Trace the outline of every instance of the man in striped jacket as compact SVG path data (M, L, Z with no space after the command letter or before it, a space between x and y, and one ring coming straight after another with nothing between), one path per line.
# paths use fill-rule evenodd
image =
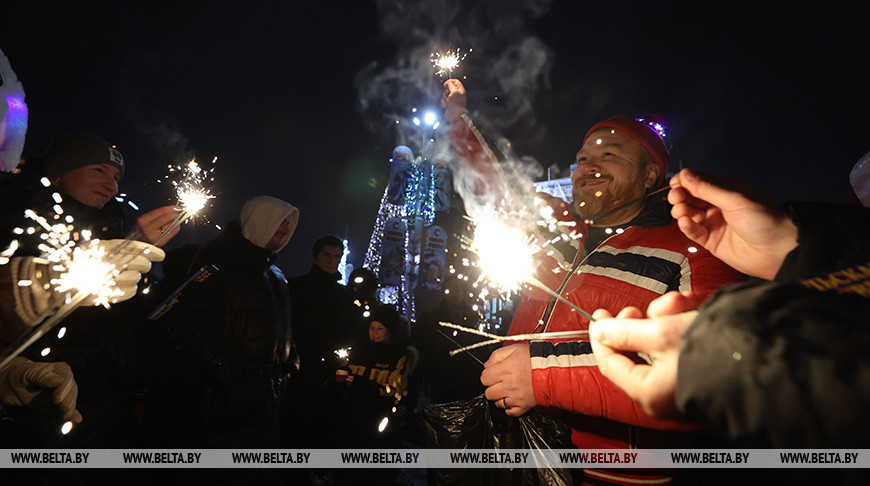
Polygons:
M655 192L664 186L669 153L662 139L650 124L617 115L591 127L577 156L578 165L572 176L574 208L578 217L576 231L582 234L575 257L562 253L570 264L565 271L554 261L538 266L538 279L588 313L603 307L614 314L628 305L646 309L649 302L670 290L691 291L704 299L720 286L743 279L742 275L684 236L673 219L664 192ZM488 359L480 381L487 387L486 397L512 416L519 416L536 407L560 414L572 429L572 442L577 448L650 448L687 447L688 432L698 428L691 424L652 418L599 372L589 341L534 341L499 348ZM465 89L458 80L447 80L443 100L451 141L466 170L478 179L477 190L499 187L493 176L494 152L466 112ZM508 334L524 334L588 329L589 320L538 289L524 292ZM590 483L629 480L634 484L660 484L668 478L656 474L586 470L585 481ZM555 211L556 216L575 219L568 211Z

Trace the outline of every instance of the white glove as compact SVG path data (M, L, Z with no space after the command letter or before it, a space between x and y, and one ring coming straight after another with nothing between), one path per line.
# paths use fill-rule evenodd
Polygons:
M137 285L143 274L150 271L152 262L161 262L165 257L165 251L155 246L141 241L121 239L99 241L99 245L104 248L103 260L114 265L118 271L125 267L127 268L115 277L115 288L121 293L110 302L115 303L130 299L137 291ZM93 298L85 299L85 305L96 305Z
M31 282L27 285L12 285L16 312L25 323L32 326L38 324L39 316L62 297L56 290L51 281L60 277L63 271L56 269L54 265L42 259L29 257L11 259L12 282ZM103 261L114 265L120 273L114 277L116 292L109 303L115 303L130 299L136 294L138 281L143 273L150 271L151 262L162 261L166 255L160 248L140 241L121 239L95 240L90 245L99 245L103 250ZM98 305L97 296L90 296L83 301L82 305Z
M43 363L33 362L23 357L15 357L4 368L0 369L0 405L33 408L45 408L55 404L63 414L64 419L77 423L82 422L82 416L76 409L78 389L69 365L63 362L49 362Z

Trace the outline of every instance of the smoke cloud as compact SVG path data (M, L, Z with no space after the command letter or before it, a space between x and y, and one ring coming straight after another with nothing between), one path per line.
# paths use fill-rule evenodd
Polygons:
M451 153L444 123L437 129L428 131L411 123L412 108L430 109L442 116L440 101L443 89L441 85L447 78L438 78L430 60L430 54L458 48L469 55L451 76L463 81L469 92L469 110L476 123L485 129L487 135L508 160L505 172L510 186L528 193L532 180L544 173L538 163L530 157L513 157L510 142L502 135L506 129L530 133L536 130L533 101L538 92L549 87L549 74L552 63L552 51L532 31L530 22L549 11L553 0L482 0L471 6L462 6L447 0L420 2L403 2L399 0L377 0L382 33L397 46L395 57L388 65L372 63L358 73L355 81L358 93L358 108L372 131L393 135L395 145L407 145L431 159L435 154ZM495 204L504 194L476 194L474 190L476 174L463 173L462 167L454 163L454 187L463 197L470 214L486 203Z

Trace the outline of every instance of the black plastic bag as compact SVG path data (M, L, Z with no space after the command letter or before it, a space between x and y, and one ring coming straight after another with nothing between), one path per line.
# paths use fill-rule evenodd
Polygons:
M470 399L443 404L429 405L424 408L424 417L426 428L427 447L435 449L573 449L571 442L571 429L558 418L533 410L518 418L509 417L500 409L491 404L484 396L480 395ZM429 470L429 481L431 485L570 485L575 483L571 469L541 469L504 467L497 469L478 469L466 468Z

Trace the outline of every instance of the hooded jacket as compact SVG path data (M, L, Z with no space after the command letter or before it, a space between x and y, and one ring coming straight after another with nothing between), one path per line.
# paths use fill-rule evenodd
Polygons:
M279 199L268 196L257 196L247 201L243 206L241 212L241 231L244 238L259 248L265 248L282 222L286 219L288 220L288 232L282 239L279 248L272 253L278 253L289 241L298 223L299 212L297 208Z
M193 284L180 301L166 316L170 336L177 351L178 372L175 383L179 390L181 412L174 415L178 425L187 431L182 439L189 445L205 445L219 447L272 447L278 444L278 413L283 382L289 370L292 351L290 324L290 300L285 276L275 264L276 254L260 246L269 240L284 219L290 219L290 232L283 238L282 247L287 243L298 219L298 210L287 203L268 197L257 197L245 204L242 213L244 227L232 221L219 237L204 246L195 257L190 268L194 271L211 264L218 270L208 278ZM245 234L250 235L257 243L248 239Z

